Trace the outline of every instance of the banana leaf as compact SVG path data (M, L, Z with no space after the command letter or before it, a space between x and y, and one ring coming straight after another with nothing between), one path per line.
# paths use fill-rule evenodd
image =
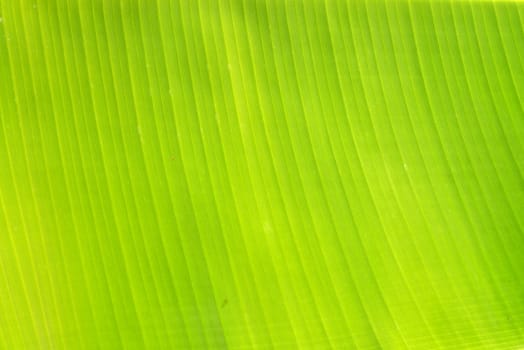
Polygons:
M524 343L524 2L509 0L0 0L0 349L523 349Z

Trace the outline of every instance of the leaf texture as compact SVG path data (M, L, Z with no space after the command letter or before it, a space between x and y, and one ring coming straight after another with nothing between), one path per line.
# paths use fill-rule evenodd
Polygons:
M0 0L0 349L518 349L524 347L524 4L518 1L392 0Z

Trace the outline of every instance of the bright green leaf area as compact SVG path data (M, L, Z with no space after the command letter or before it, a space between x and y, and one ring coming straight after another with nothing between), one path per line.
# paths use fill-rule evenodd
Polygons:
M0 349L515 349L524 349L524 1L257 0L0 0Z

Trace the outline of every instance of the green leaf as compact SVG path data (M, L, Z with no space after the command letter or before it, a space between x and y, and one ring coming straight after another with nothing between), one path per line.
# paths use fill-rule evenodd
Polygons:
M436 349L518 349L524 347L524 3L517 1L391 0L0 0L0 349Z

